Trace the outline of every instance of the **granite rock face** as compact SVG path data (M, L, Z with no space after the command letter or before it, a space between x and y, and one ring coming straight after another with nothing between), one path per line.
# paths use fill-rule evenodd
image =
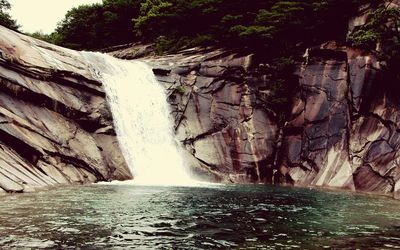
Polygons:
M310 49L307 54L306 62L301 69L300 78L300 92L295 98L291 119L284 128L284 138L280 154L281 160L276 175L283 176L279 182L287 182L302 186L318 186L344 188L353 190L379 193L397 197L398 193L400 176L399 157L398 151L400 146L399 137L399 117L400 107L398 87L388 78L379 61L375 57L350 48L339 48L327 45L320 48Z
M269 66L255 62L254 55L232 50L212 48L197 48L185 50L173 55L154 56L151 45L132 45L120 47L109 54L126 59L139 58L150 65L159 82L167 90L176 137L183 145L186 163L198 177L210 181L244 183L270 183L287 185L329 187L377 193L400 198L400 94L399 83L394 81L385 69L385 62L380 62L374 54L370 54L331 42L320 46L308 49L296 75L298 79L297 94L292 97L291 117L283 124L278 122L278 116L265 101L272 91L265 68ZM0 28L0 193L30 191L55 185L132 178L117 143L111 116L102 86L93 76L82 54L55 46ZM366 22L367 8L359 17L352 20L349 26L350 30Z
M352 184L352 171L348 161L349 157L347 150L350 124L350 105L349 94L347 57L345 52L325 49L308 50L307 61L301 68L299 83L299 93L294 98L294 106L292 112L292 118L284 128L284 137L280 153L281 161L276 176L280 176L279 182L291 182L302 186L307 185L346 187Z
M219 49L190 49L177 54L164 56L147 56L141 59L150 64L159 81L168 90L168 100L171 105L177 138L181 141L188 153L189 163L197 173L205 175L216 181L235 182L269 183L338 188L377 193L398 197L400 186L399 153L399 118L400 106L397 86L384 78L386 73L382 68L383 62L379 62L374 56L352 48L340 47L333 42L308 50L298 72L298 92L293 98L292 115L281 129L277 121L277 116L263 100L263 95L267 95L270 90L262 69L263 65L255 65L252 55L243 55L236 52ZM125 48L123 55L129 55L129 49Z
M256 71L252 71L252 55L239 55L235 52L218 49L203 49L195 48L175 55L159 57L150 57L143 59L153 66L153 70L159 81L168 90L168 101L171 105L177 139L182 142L188 153L189 166L196 166L193 170L198 175L206 175L212 180L228 182L272 182L272 168L275 158L276 142L279 132L271 110L268 110L258 98L260 88L265 85L264 76Z
M118 145L114 130L110 111L107 105L104 92L100 82L94 79L82 55L78 52L62 48L16 33L0 26L0 185L0 189L9 192L18 192L33 191L58 185L78 183L87 183L117 179L123 180L132 178Z

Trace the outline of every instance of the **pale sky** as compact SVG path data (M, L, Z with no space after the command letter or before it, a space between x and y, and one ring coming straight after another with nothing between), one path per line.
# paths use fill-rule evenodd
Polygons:
M9 0L10 4L12 5L11 9L10 14L15 20L16 18L18 24L21 25L21 30L25 32L30 32L41 31L45 33L50 33L55 30L57 23L63 19L68 10L72 8L83 4L100 3L103 1L101 0Z

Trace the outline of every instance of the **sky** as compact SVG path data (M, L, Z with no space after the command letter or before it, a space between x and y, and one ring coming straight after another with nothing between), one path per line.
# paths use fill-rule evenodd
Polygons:
M21 25L21 30L24 32L32 32L41 31L47 34L52 32L55 30L57 23L63 19L68 10L72 8L83 4L100 3L103 1L101 0L9 0L9 2L12 6L10 12L9 12L12 17L17 20L17 24Z

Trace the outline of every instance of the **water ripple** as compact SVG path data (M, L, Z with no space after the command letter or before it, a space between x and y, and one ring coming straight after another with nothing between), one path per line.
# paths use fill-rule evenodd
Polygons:
M338 193L325 193L312 190L257 186L220 186L216 188L198 187L148 187L113 185L94 185L85 187L60 189L48 192L1 197L0 206L0 248L97 248L184 249L279 249L340 248L360 248L395 249L400 246L400 214L398 201Z

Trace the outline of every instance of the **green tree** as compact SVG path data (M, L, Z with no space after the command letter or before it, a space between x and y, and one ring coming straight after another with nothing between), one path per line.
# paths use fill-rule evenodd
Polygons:
M132 19L139 16L140 0L104 0L102 4L83 5L72 9L68 12L63 20L59 23L55 32L58 36L57 44L76 49L100 49L106 47L125 43L132 42L136 37L133 31L133 26Z
M332 39L345 40L348 18L356 12L361 3L375 2L371 0L255 0L249 1L235 0L104 0L102 4L88 5L75 8L68 12L64 20L59 23L56 33L55 40L61 45L78 49L98 49L114 45L136 41L155 42L157 53L162 53L166 51L175 51L185 47L210 44L243 48L254 51L268 58L273 58L298 53L308 46Z
M180 42L185 40L187 45L196 45L195 41L199 43L209 43L220 44L237 47L247 47L259 52L263 51L268 54L292 53L292 49L318 43L327 39L340 39L345 40L348 18L356 12L361 3L370 2L366 0L305 0L301 1L287 0L255 0L251 1L231 0L194 0L190 1L178 0L145 0L141 6L140 16L135 19L135 29L140 39L148 41L159 41L158 36L163 36L162 44L186 44Z
M8 12L9 11L11 7L10 3L6 0L0 0L0 25L1 25L13 30L18 30L19 28L19 26L13 18L12 20L12 18Z
M94 4L92 5L84 5L74 8L67 12L65 17L58 25L56 29L56 33L58 33L60 37L60 45L76 49L80 49L85 48L89 49L96 48L101 48L103 42L97 38L102 32L102 5L98 4Z
M350 45L368 50L375 50L378 43L380 46L379 51L374 51L380 58L382 60L386 61L385 88L391 96L392 94L398 101L398 84L400 80L400 71L399 73L400 64L400 9L391 7L386 4L381 4L375 11L371 13L366 24L355 29L349 36L349 41Z
M366 24L356 29L352 33L349 37L349 41L352 45L357 47L361 47L365 49L374 49L377 43L384 43L389 44L393 47L399 46L400 42L400 9L396 8L390 8L383 4L370 15L368 21Z
M26 33L26 35L28 35L37 39L39 39L47 42L56 44L58 43L60 39L57 33L54 32L50 34L46 34L41 31L36 31L38 32L30 33Z

